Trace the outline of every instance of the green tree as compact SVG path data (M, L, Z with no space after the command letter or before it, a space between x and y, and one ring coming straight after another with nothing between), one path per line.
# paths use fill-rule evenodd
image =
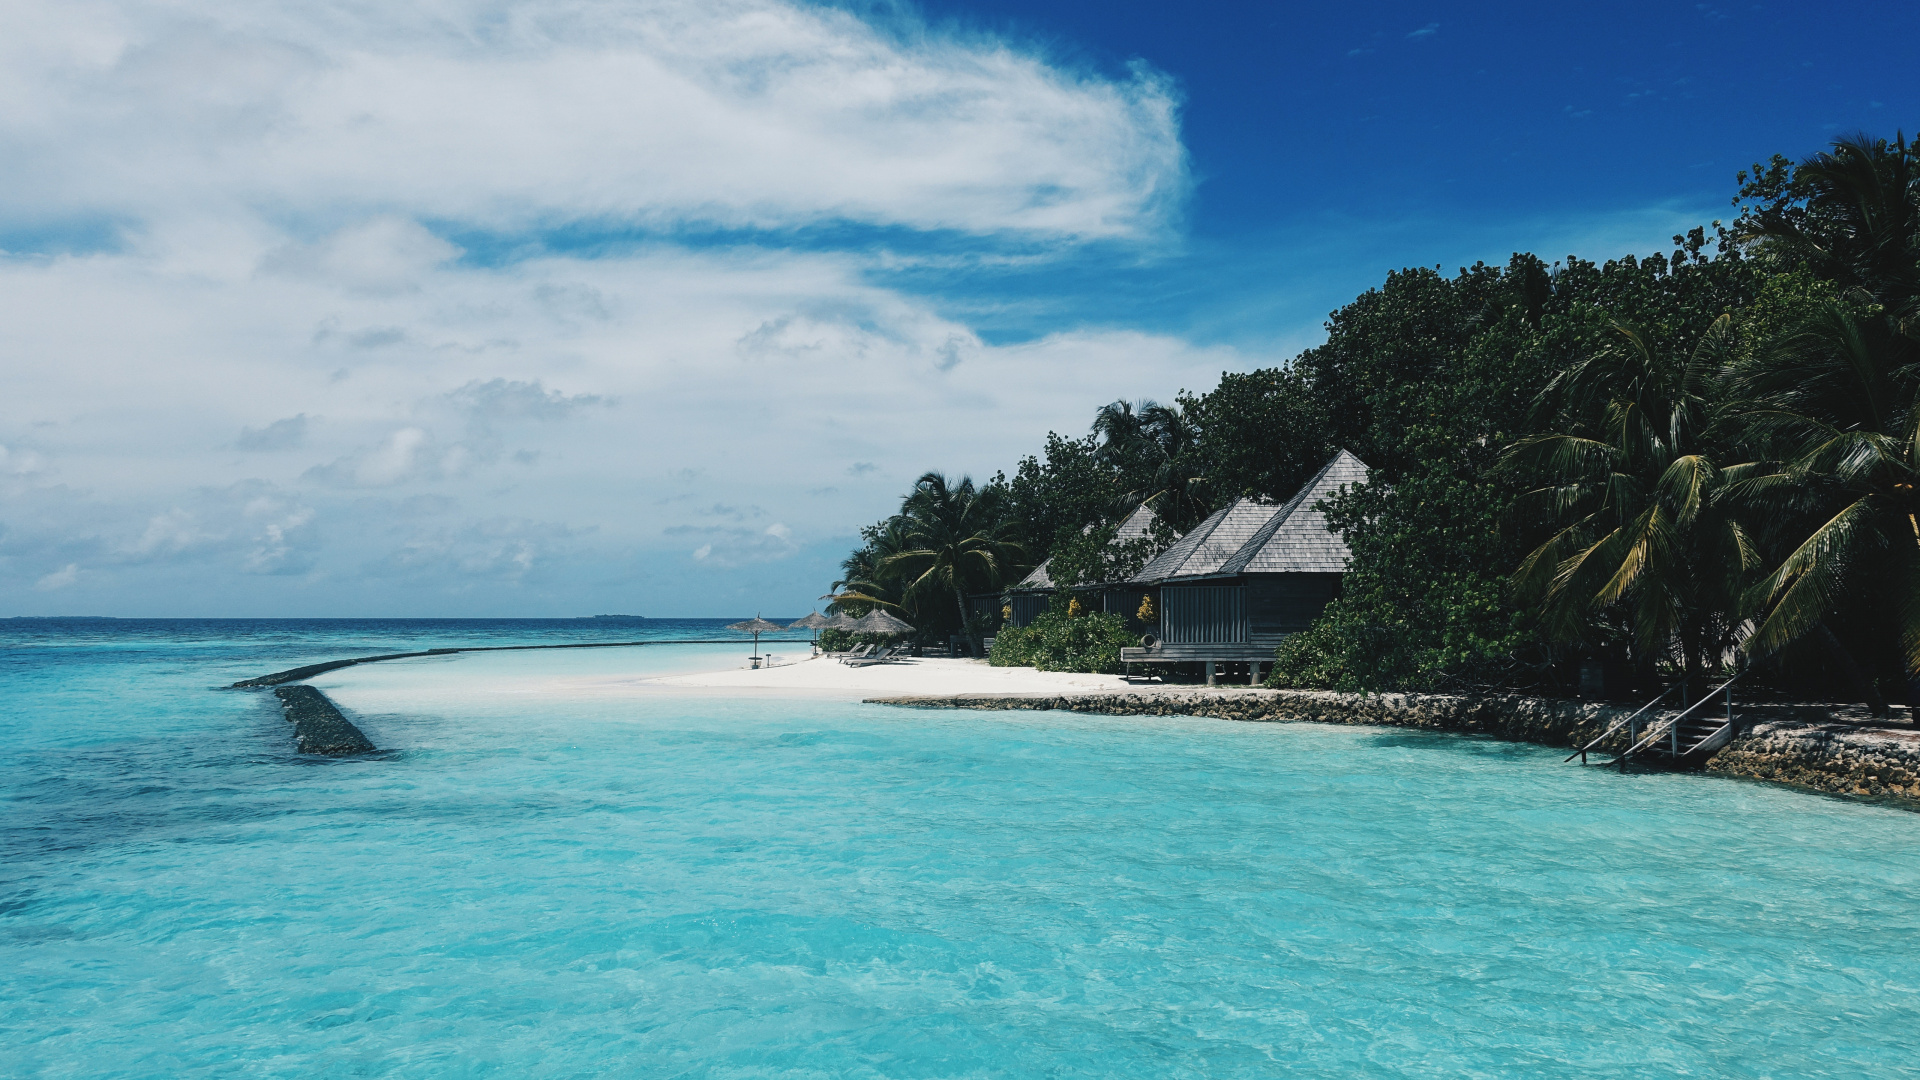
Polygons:
M1404 317L1424 327L1432 352L1409 370L1420 373L1410 385L1383 381L1369 409L1376 426L1363 433L1348 431L1373 469L1371 482L1328 501L1329 524L1343 533L1352 554L1341 592L1308 632L1291 636L1280 650L1270 684L1355 690L1434 689L1525 679L1516 659L1527 642L1528 616L1511 602L1508 575L1521 553L1500 525L1513 494L1511 482L1495 470L1502 448L1523 430L1530 401L1547 378L1539 325L1549 300L1565 307L1564 299L1539 292L1548 275L1540 261L1521 255L1504 271L1473 267L1448 280L1408 274L1362 312L1344 314L1343 359L1370 370L1387 362L1371 355L1369 341L1392 349L1406 346L1405 335L1368 322ZM1336 370L1328 368L1321 377L1336 383ZM1458 324L1438 322L1439 310Z
M878 565L883 574L894 575L903 583L903 594L922 598L945 594L954 600L961 625L967 629L977 656L982 652L980 639L968 621L967 592L999 589L1020 564L1023 548L1014 537L1018 524L1005 516L1002 492L993 486L978 490L969 477L952 484L942 473L928 472L919 479L902 507L908 548L883 558Z
M845 613L855 617L864 615L877 607L890 609L919 625L916 599L904 595L896 574L884 568L886 561L893 556L912 547L909 520L901 514L862 530L864 544L842 562L842 577L833 583L828 613Z
M1690 353L1679 353L1638 326L1615 322L1616 339L1556 376L1542 393L1560 432L1521 439L1507 452L1506 463L1528 468L1546 481L1521 501L1558 528L1523 560L1514 578L1522 600L1541 604L1544 629L1556 641L1579 642L1589 639L1594 613L1617 607L1625 613L1643 671L1667 656L1680 656L1690 677L1697 678L1736 641L1740 595L1760 557L1746 530L1720 497L1724 483L1714 425L1719 375L1731 365L1737 344L1730 315L1717 319Z
M1784 554L1753 597L1763 619L1751 642L1755 654L1769 657L1809 634L1825 642L1866 698L1880 705L1874 679L1839 638L1865 646L1866 668L1914 676L1920 671L1920 511L1914 495L1920 434L1920 151L1898 136L1891 142L1855 134L1794 165L1781 158L1742 177L1745 206L1732 240L1784 282L1803 272L1831 285L1825 298L1808 305L1741 369L1736 384L1755 460L1737 469L1737 491Z
M1213 508L1208 496L1209 487L1201 451L1202 431L1196 414L1184 402L1169 406L1145 399L1136 405L1120 400L1098 409L1092 428L1097 445L1096 456L1115 470L1116 480L1125 490L1107 516L1116 519L1140 505L1150 506L1161 521L1178 533L1200 522Z
M1119 473L1100 453L1095 437L1071 439L1049 432L1042 457L1029 456L1019 462L1013 477L997 476L991 486L1003 490L1005 515L1017 523L1029 567L1049 557L1057 545L1079 535L1087 528L1113 519L1117 509L1126 503Z
M1764 615L1750 646L1755 656L1771 655L1849 609L1874 611L1886 600L1904 674L1920 675L1920 497L1920 344L1885 314L1863 313L1832 301L1741 370L1738 384L1755 446L1779 454L1736 469L1737 496L1797 541L1754 596ZM1878 705L1878 691L1863 679L1863 694Z
M1892 142L1859 134L1835 140L1829 151L1815 154L1794 166L1781 157L1740 176L1743 185L1735 204L1746 203L1731 238L1755 255L1786 267L1804 266L1843 291L1860 290L1898 320L1911 320L1920 294L1920 146L1910 146L1901 134Z

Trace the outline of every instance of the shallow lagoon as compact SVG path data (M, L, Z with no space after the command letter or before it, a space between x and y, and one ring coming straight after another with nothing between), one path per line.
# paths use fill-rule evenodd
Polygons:
M546 700L486 691L485 667L548 656L562 675L617 661L611 654L481 654L340 672L321 680L388 753L373 761L311 761L293 755L272 697L206 688L296 662L336 642L298 636L283 648L214 635L71 645L14 642L0 668L0 728L17 750L0 769L7 805L0 887L0 1072L51 1076L245 1074L805 1077L1238 1076L1891 1076L1912 1074L1911 1034L1920 1020L1920 815L1721 779L1616 776L1575 769L1541 748L1383 730L1027 713L947 713L663 693L644 701ZM733 661L733 651L631 650L636 673Z

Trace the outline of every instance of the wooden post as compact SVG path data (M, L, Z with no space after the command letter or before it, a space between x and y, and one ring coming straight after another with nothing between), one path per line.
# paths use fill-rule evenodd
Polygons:
M1261 683L1260 674L1260 662L1256 661L1249 662L1250 675L1249 686L1257 686Z
M1207 660L1205 664L1206 685L1211 687L1216 685L1216 662L1212 660Z

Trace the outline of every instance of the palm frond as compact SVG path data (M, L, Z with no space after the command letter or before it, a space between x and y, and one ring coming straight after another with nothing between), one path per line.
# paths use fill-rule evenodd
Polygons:
M1756 606L1772 608L1748 644L1753 656L1768 656L1807 633L1828 615L1845 589L1847 565L1859 556L1859 548L1870 541L1874 508L1869 497L1850 504L1812 533L1778 568L1755 587Z

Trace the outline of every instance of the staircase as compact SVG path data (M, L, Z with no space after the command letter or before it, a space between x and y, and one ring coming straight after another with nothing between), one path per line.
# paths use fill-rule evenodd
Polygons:
M1624 726L1628 732L1628 746L1605 764L1626 771L1629 766L1674 770L1700 769L1731 740L1737 729L1732 712L1731 687L1744 671L1712 690L1708 694L1672 717L1652 717L1643 722L1641 718L1678 687L1673 687L1627 718L1616 722L1597 738L1568 757L1568 761L1577 756L1586 764L1586 755ZM1702 709L1718 697L1724 697L1724 716Z
M1695 715L1661 725L1640 742L1645 745L1625 751L1610 764L1618 764L1624 769L1628 763L1663 769L1695 769L1703 767L1709 759L1729 742L1735 729L1731 719L1720 716Z

